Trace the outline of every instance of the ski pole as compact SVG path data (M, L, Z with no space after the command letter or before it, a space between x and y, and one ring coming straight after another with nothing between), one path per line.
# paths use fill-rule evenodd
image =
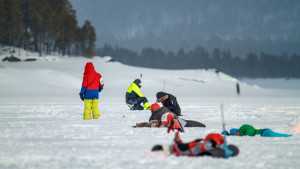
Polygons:
M224 113L224 106L225 105L221 104L221 109L222 123L224 142L223 146L222 146L225 151L225 158L226 158L230 157L233 153L232 151L228 149L226 137L227 134L226 133L225 124L226 126L225 122ZM237 83L236 86L236 91L239 97L240 93L240 90L239 83ZM231 99L227 101L227 103L232 101L237 98L235 97L231 98Z

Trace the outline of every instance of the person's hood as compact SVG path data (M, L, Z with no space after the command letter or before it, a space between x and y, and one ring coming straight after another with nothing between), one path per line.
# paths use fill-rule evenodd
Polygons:
M89 63L86 63L84 74L85 75L90 72L95 71L94 66L92 62L87 62Z
M230 135L234 135L236 133L240 131L240 130L236 128L232 128L230 131Z
M168 99L168 94L163 92L158 92L156 95L157 101L155 102L162 102L164 100Z

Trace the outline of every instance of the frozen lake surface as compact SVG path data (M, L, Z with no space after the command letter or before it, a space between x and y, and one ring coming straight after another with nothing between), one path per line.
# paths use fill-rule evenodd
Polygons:
M46 59L36 62L5 63L0 61L0 165L0 169L29 168L63 168L151 168L155 169L160 168L170 169L177 168L298 168L300 164L300 90L296 87L287 87L299 85L299 80L291 80L289 85L285 87L277 87L259 86L260 80L255 84L255 80L248 81L240 81L222 73L217 76L213 70L171 70L149 69L128 66L117 63L106 62L105 59L97 58L91 60L80 58L52 57L56 59ZM178 157L174 156L156 157L146 155L154 144L170 144L174 136L173 132L167 134L167 128L132 128L136 123L148 121L151 111L130 111L124 101L126 89L135 78L139 78L143 73L141 90L151 103L155 102L155 93L164 90L176 96L182 109L183 119L196 120L206 124L207 128L185 128L186 133L181 133L182 140L186 142L203 137L212 132L222 133L220 106L224 102L226 129L237 128L243 124L250 124L257 128L269 128L277 132L292 134L294 136L287 138L236 137L228 137L228 143L237 145L241 153L236 157L225 159L206 157ZM84 121L82 117L85 104L79 98L78 94L80 90L84 66L88 61L92 61L97 72L101 73L105 83L104 90L100 93L99 104L101 119ZM240 82L241 90L241 95L236 97L235 86L236 82ZM285 84L285 79L276 79L267 81ZM235 97L236 99L230 102L225 102L229 99Z

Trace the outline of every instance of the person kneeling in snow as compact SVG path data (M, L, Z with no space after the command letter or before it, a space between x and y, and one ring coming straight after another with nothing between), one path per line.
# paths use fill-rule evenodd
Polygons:
M79 95L82 101L85 101L85 108L83 116L84 121L85 120L89 120L91 115L91 110L93 115L93 119L97 119L101 117L98 108L98 102L99 94L103 89L104 83L101 75L95 71L95 70L94 66L92 62L87 62L89 63L86 63L82 85Z
M186 127L206 127L205 125L199 122L191 120L186 120L176 116L176 115L169 110L165 107L160 108L159 104L155 103L151 105L151 116L149 119L149 123L146 122L142 123L137 123L135 127L153 127L151 128L158 127L163 127L164 125L169 128L168 131L168 132L173 129L173 130L178 128L179 129L180 129L180 125L176 125L177 124L181 124L181 126ZM177 119L179 123L176 123L176 120L174 119ZM174 125L171 125L171 124L176 124ZM164 122L164 123L161 122L165 121ZM168 125L169 123L170 123L170 125Z
M218 133L213 133L209 134L204 138L206 139L197 139L194 141L186 143L183 143L183 142L179 136L179 132L176 132L173 142L171 145L155 145L152 149L152 151L162 151L167 154L172 154L178 156L202 156L207 155L215 157L225 157L226 154L224 149L222 148L224 141L224 139L222 135ZM238 152L239 152L237 147L233 145L228 145L228 148L230 152L230 156L234 156L238 154Z
M176 98L176 97L170 94L162 92L158 92L156 95L157 101L156 101L157 103L161 102L163 105L163 106L167 108L172 112L178 116L181 116L181 110Z
M243 124L239 129L235 128L232 128L229 133L227 130L225 133L222 134L237 136L251 136L260 135L262 137L289 137L293 135L278 133L273 131L269 129L256 129L252 126L247 124Z
M125 99L126 97L126 103L130 108L130 110L143 110L144 108L140 105L143 101L144 104L144 107L148 110L150 110L150 104L147 99L147 98L143 96L144 95L140 92L141 84L141 80L139 79L135 79L133 83L131 83L130 87L127 89Z

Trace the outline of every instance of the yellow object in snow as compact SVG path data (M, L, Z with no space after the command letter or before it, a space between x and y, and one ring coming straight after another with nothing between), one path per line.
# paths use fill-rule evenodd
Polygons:
M85 108L83 116L84 121L85 120L90 120L91 116L91 111L93 115L93 119L96 119L101 118L98 107L98 99L86 99L84 100L85 102Z

